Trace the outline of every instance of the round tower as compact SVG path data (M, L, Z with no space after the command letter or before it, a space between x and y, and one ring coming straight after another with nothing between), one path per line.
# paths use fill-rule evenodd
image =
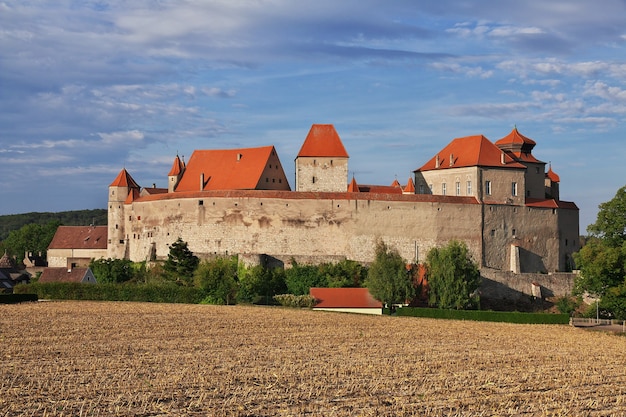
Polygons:
M126 256L127 242L127 238L125 232L125 209L124 211L125 202L131 193L138 192L140 188L134 180L126 170L122 169L114 181L109 185L108 204L108 231L107 254L108 258L121 259Z

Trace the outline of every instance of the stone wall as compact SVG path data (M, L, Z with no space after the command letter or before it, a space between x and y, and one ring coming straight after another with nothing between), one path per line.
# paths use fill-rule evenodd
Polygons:
M486 268L481 269L482 282L480 290L481 292L481 297L504 300L518 301L522 298L528 298L532 296L532 284L535 283L541 287L542 298L554 297L558 297L571 295L576 277L576 273L550 273L546 274L536 273L527 273L517 274L507 271L499 271Z

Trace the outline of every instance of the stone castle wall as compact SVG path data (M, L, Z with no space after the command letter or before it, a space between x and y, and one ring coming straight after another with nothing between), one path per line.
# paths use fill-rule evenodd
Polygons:
M114 240L109 244L109 256L122 253L134 261L165 258L169 252L169 245L179 237L188 243L190 249L200 257L220 255L248 255L252 263L259 254L267 255L278 262L289 263L292 257L313 263L346 258L366 263L373 261L376 242L380 239L397 250L407 262L423 262L430 248L444 245L452 239L465 241L478 265L501 270L509 270L511 243L520 246L521 272L558 271L563 237L558 230L560 211L508 205L480 205L473 197L449 197L426 195L375 195L363 193L310 193L263 191L198 192L192 195L145 198L123 206L124 214L112 217L124 222L120 227L126 236L122 243ZM577 236L568 237L573 244Z

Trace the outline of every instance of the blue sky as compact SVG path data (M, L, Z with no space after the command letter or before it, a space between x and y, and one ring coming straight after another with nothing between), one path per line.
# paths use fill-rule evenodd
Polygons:
M312 123L333 123L350 155L349 170L361 184L389 184L397 177L403 184L415 170L456 137L483 134L494 142L516 128L537 142L533 155L551 165L561 179L561 199L576 202L580 209L580 233L595 220L598 204L611 199L626 180L626 2L622 0L428 1L319 0L217 1L147 0L117 1L0 1L0 214L106 208L107 187L124 166L141 186L164 186L175 154L189 158L193 150L275 145L293 187L293 161Z

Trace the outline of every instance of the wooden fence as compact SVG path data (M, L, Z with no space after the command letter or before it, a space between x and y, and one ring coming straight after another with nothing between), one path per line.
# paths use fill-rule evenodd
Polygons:
M603 330L615 332L626 332L626 320L597 319L595 318L570 318L570 325L575 327L588 328L593 328L599 330Z

